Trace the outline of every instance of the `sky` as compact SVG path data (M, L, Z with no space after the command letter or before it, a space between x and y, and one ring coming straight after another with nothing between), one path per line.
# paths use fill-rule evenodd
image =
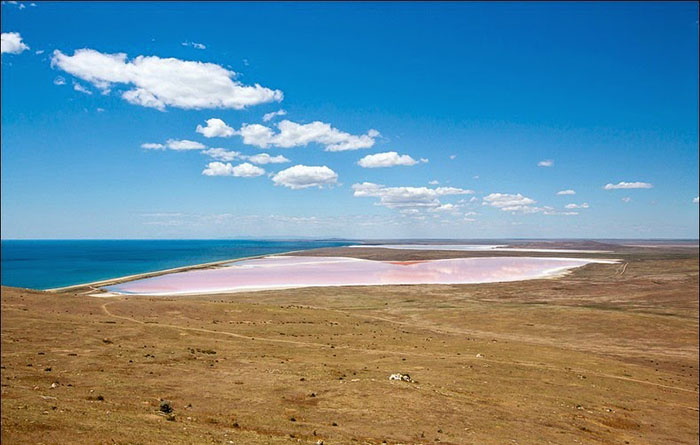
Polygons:
M698 3L589 3L441 3L3 2L2 7L2 68L1 233L2 239L316 237L384 238L698 238Z

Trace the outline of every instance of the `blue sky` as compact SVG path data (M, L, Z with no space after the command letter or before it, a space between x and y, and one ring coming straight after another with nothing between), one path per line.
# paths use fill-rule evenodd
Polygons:
M2 2L2 238L208 238L252 236L495 238L522 237L632 238L698 238L698 9L696 3L250 3L96 3Z

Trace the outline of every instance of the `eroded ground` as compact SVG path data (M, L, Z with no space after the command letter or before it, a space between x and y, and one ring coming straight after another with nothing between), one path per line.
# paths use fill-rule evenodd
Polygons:
M583 443L656 444L698 443L698 251L635 249L613 255L624 260L620 265L591 264L559 279L480 285L316 288L196 297L139 297L91 298L87 288L59 294L2 288L2 443L237 443L344 443L561 444ZM449 257L455 252L383 251L379 249L353 249L352 255L394 260ZM159 412L160 399L169 399L174 409L174 421ZM416 383L388 381L389 374L409 373Z

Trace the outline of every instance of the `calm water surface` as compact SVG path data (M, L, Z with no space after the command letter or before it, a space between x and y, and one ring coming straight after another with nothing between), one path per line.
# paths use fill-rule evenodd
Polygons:
M251 256L325 247L345 246L352 243L340 241L275 241L253 240L1 240L1 279L2 285L40 289L45 289L85 283L129 275L203 263Z

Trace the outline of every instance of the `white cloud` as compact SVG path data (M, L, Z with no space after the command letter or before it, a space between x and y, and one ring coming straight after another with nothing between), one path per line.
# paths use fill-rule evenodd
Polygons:
M206 46L204 44L193 42L189 42L185 41L187 42L182 42L182 44L183 46L192 47L196 49L200 49L202 50L206 49Z
M212 118L207 120L206 121L206 126L197 125L196 132L202 134L205 138L220 137L230 137L235 134L235 130L231 127L226 124L223 120L216 118Z
M80 84L76 82L74 82L73 85L74 90L85 94L92 95L92 91L89 90L84 87Z
M95 110L100 113L106 111L104 110L106 109L102 108L99 107Z
M215 162L210 162L202 172L203 175L210 176L224 176L247 177L254 177L264 175L265 170L246 162L235 166L229 163Z
M302 189L312 187L322 188L325 186L329 186L337 183L338 174L326 166L314 166L296 165L279 172L272 177L273 182L277 185L281 185L293 189Z
M166 147L162 144L158 143L144 143L140 145L142 148L152 150L165 150Z
M258 164L269 164L284 163L291 161L282 155L272 156L266 153L262 153L251 156L246 156L246 159L253 163Z
M122 93L122 98L132 104L164 110L167 106L185 109L229 108L238 109L263 103L282 100L283 95L282 91L269 89L256 84L252 86L246 86L235 80L236 73L215 64L152 56L139 56L129 61L125 53L108 54L90 49L78 49L71 57L56 49L51 60L51 65L93 84L97 88L104 91L109 90L113 84L126 84L133 88Z
M187 140L183 140L167 139L167 148L178 151L187 150L199 150L207 148L202 144L198 142Z
M10 32L6 33L1 33L0 38L0 54L19 54L26 50L30 48L22 40L20 33L14 32Z
M617 184L607 183L604 187L605 190L621 189L649 189L653 187L653 185L649 183L643 182L620 182Z
M46 51L44 50L36 50L35 53L36 55L40 55L44 53Z
M453 154L449 156L449 159L452 160L456 159L457 155Z
M482 204L498 208L503 211L517 213L536 213L551 210L549 207L536 207L530 205L536 203L536 201L521 194L512 194L492 193L483 198Z
M367 182L362 183L357 183L352 185L355 197L376 197L380 199L377 205L384 206L390 208L436 208L442 205L439 199L442 196L450 195L473 194L473 191L454 187L439 187L435 188L421 187L387 187L383 185Z
M696 197L693 199L693 203L699 203L700 201L700 197Z
M230 151L223 148L210 148L201 151L201 153L206 155L214 159L221 161L232 161L238 158L242 158L241 153L237 151Z
M585 209L589 208L589 204L585 202L581 204L579 204L571 203L566 205L565 208L568 209Z
M369 130L367 134L358 136L347 133L334 128L330 124L317 121L306 124L300 124L287 120L283 120L276 125L279 131L275 133L273 129L259 124L244 124L238 133L242 136L245 144L252 145L262 148L273 146L285 148L308 145L310 143L317 143L325 146L325 151L338 151L353 150L372 147L379 132L373 129Z
M400 155L394 151L388 152L367 155L358 161L358 165L365 168L376 168L398 166L411 166L419 163L409 155Z
M439 181L435 180L431 180L430 182L429 180L429 185L438 185L439 183Z
M66 84L66 80L62 76L58 76L54 79L53 83L56 85L57 85L61 86Z
M434 212L446 212L453 213L458 211L459 210L459 206L451 203L446 203L448 204L443 204L433 208L429 209L429 211Z
M539 164L536 164L540 167L551 167L554 165L554 161L552 160L543 160L537 163Z
M568 190L562 190L556 193L558 195L575 195L576 193L575 191L571 189L566 189Z
M253 177L260 176L265 174L265 170L259 167L253 165L247 162L246 162L233 167L233 175L239 177Z
M629 197L624 197L620 199L624 202L627 203L631 201L631 198Z
M283 116L287 114L286 110L281 109L280 110L273 112L271 112L264 114L262 120L265 122L267 122L278 116Z

